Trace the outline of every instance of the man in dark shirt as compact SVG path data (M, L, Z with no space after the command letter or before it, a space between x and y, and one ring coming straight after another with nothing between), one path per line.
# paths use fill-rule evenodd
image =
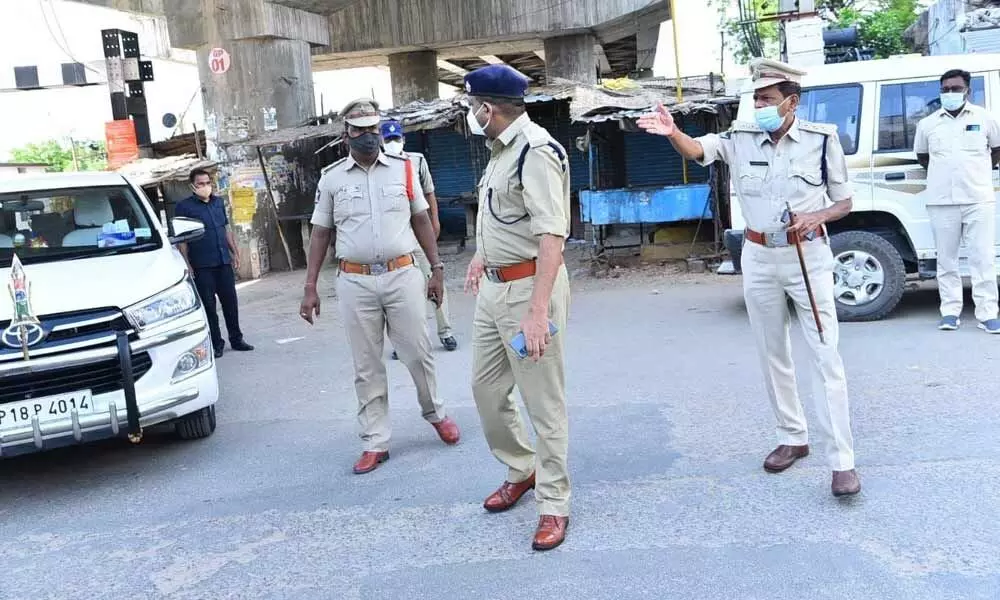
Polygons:
M175 215L195 219L204 223L205 235L198 240L180 245L179 249L187 261L206 311L216 358L222 356L225 343L222 336L216 309L216 295L221 305L232 349L238 351L253 351L253 347L245 342L238 322L238 299L235 284L235 269L239 269L239 256L234 237L228 227L228 220L223 200L212 193L211 174L201 169L196 169L189 175L189 182L195 194L177 204Z

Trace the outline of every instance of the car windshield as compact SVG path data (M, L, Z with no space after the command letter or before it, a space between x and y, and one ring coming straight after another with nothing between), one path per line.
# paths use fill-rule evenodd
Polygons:
M0 194L0 267L10 267L14 253L24 264L51 261L74 259L153 250L162 247L161 238L139 200L129 186L109 186Z

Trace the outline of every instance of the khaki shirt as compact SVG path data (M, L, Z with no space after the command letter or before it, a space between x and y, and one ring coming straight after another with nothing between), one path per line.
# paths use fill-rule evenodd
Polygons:
M416 152L404 152L403 156L410 159L416 169L419 178L420 184L425 194L433 194L435 189L427 161L423 154Z
M992 165L991 148L1000 147L1000 122L983 108L967 102L961 113L956 118L942 108L918 122L914 143L914 153L929 155L927 186L924 196L927 205L945 205L970 204L995 201Z
M364 264L381 263L412 252L419 247L410 222L411 216L429 209L417 176L413 177L413 201L407 197L405 167L408 163L402 157L380 153L376 162L367 170L349 156L331 165L324 170L317 187L316 203L311 221L315 225L336 229L336 256L341 259Z
M826 197L835 202L851 199L853 195L844 154L835 125L811 123L796 118L786 134L775 144L768 134L754 124L738 122L728 131L722 134L710 134L697 138L704 150L704 157L698 163L705 167L719 159L729 166L732 182L739 196L744 221L749 229L759 232L776 232L788 227L780 220L788 202L793 212L813 212L827 208ZM827 144L826 152L827 182L823 183L821 166L824 138Z
M570 179L568 158L563 147L556 142L545 129L531 121L526 113L517 118L496 140L486 142L492 156L478 185L479 198L477 224L477 250L487 266L494 267L516 264L538 258L540 235L547 234L567 238L570 231ZM517 166L522 150L529 144L531 148L525 158L521 180L517 179ZM562 153L562 160L550 145L554 143Z

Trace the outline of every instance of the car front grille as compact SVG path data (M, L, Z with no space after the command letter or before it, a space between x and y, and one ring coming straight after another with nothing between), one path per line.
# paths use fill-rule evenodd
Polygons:
M123 390L123 374L118 358L114 358L79 366L60 368L32 373L4 376L0 382L0 404L76 392L89 389L94 395ZM132 354L132 363L133 377L137 381L151 369L152 361L147 351Z

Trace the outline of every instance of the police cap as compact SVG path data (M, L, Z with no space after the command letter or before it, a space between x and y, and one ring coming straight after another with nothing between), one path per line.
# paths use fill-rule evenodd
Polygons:
M528 79L509 66L505 65L489 65L466 74L464 78L466 93L471 96L486 96L502 98L524 98L529 84Z
M368 98L363 98L352 101L346 105L341 112L341 116L347 124L359 127L370 127L378 125L381 120L379 112L379 105L375 100Z
M785 82L800 83L802 78L807 72L795 68L785 63L769 59L761 58L755 58L750 64L752 81L754 90L758 90Z
M383 123L381 127L381 135L384 140L403 136L403 129L400 123L395 120L390 120Z

